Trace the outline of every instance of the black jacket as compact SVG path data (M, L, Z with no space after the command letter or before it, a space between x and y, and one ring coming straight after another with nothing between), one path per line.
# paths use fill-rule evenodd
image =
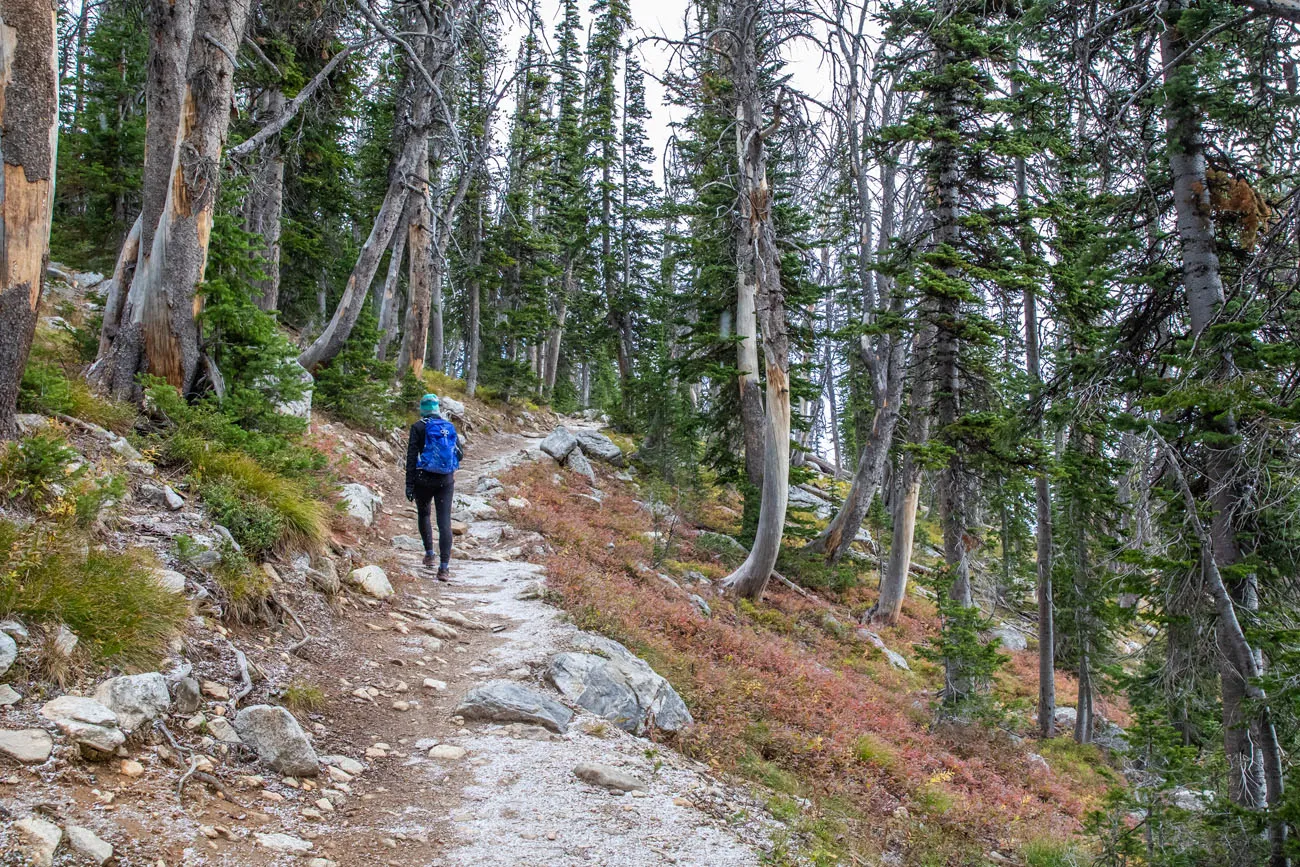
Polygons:
M411 425L409 437L405 468L405 484L408 497L412 495L418 476L418 461L425 445L426 423L423 418ZM456 447L459 457L463 459L463 439L458 430Z

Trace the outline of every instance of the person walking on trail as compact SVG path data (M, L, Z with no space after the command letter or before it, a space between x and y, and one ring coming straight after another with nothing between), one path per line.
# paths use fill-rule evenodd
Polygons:
M449 564L452 545L451 513L454 490L454 475L464 453L456 428L439 414L440 404L437 394L425 394L420 403L420 420L414 423L410 430L406 464L406 499L416 503L419 530L425 551L423 565L428 568L438 565L437 580L449 581ZM435 509L438 533L438 551L435 556L430 518L431 505Z

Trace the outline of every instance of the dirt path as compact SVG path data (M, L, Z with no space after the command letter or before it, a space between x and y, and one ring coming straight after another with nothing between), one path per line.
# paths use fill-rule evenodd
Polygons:
M757 864L770 829L746 794L718 784L705 767L588 715L576 716L567 733L559 736L536 726L465 724L451 714L464 693L490 679L510 679L551 693L540 677L551 654L567 649L578 632L555 608L535 599L520 599L521 589L543 577L539 565L491 559L532 545L510 526L489 518L471 522L467 538L459 536L451 584L437 584L418 568L418 552L380 549L398 595L386 603L366 605L348 617L341 637L356 668L337 683L339 695L323 715L328 735L319 738L324 754L339 753L362 761L368 768L346 785L340 808L316 818L310 807L285 821L284 833L315 838L312 854L342 865L609 865L613 867L670 864L722 867ZM540 458L536 439L505 433L478 442L458 476L459 508L488 513L485 500L472 496L479 483L521 461ZM618 794L578 781L572 770L581 762L597 762L631 772L648 784L645 793ZM400 476L393 472L385 501L400 504L378 527L383 538L416 534L413 512L402 498ZM420 633L417 615L477 621L484 629L456 627L457 637L439 639Z

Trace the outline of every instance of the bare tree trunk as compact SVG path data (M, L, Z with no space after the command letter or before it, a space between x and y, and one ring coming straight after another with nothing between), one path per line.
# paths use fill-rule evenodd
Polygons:
M756 307L756 291L750 259L743 251L749 244L745 237L748 230L742 226L738 231L742 254L738 271L736 317L736 333L740 339L737 345L737 381L740 395L741 419L744 444L744 461L747 478L754 488L761 488L763 480L764 440L765 432L763 399L759 376Z
M545 394L552 395L557 379L560 353L568 310L568 301L574 289L573 262L567 255L561 279L561 290L556 301L555 322L546 340L543 379L543 389Z
M105 297L105 303L98 354L101 356L106 353L120 327L122 310L137 266L142 229L142 217L138 215L121 248Z
M428 340L431 297L432 255L431 211L429 204L429 163L426 138L423 149L424 153L416 166L409 210L408 241L410 269L408 284L408 304L397 368L398 376L404 376L409 370L417 379L422 376Z
M334 314L322 333L299 357L299 363L310 371L330 361L342 348L361 313L378 265L403 215L412 175L428 160L427 145L433 118L433 95L436 82L425 79L425 74L440 75L452 51L451 18L454 10L440 4L433 7L437 31L429 32L429 18L414 8L410 14L410 29L405 38L412 43L423 64L423 70L408 62L403 89L408 98L398 101L407 108L396 124L395 136L398 145L389 170L388 188L370 233L362 247ZM413 248L408 255L413 263L418 256ZM423 349L421 345L420 361L423 365Z
M0 440L17 436L15 417L18 391L31 347L49 259L49 240L54 196L58 124L58 57L56 8L47 0L6 0L0 9L0 154L3 158L3 174L0 178L0 429Z
M273 136L263 145L252 179L252 186L245 203L245 218L247 230L262 236L265 278L255 283L257 294L254 300L262 310L270 311L278 309L281 222L284 187L284 161L281 142L278 136ZM258 125L271 122L285 111L285 96L279 88L271 88L260 95L253 117Z
M897 623L906 594L921 489L922 467L910 451L904 453L899 480L901 493L893 517L893 530L889 558L882 578L879 598L867 615L867 620L892 626ZM923 445L929 438L931 392L933 380L930 371L933 328L927 325L917 336L914 354L915 366L910 404L908 440L914 445Z
M141 258L123 309L122 326L104 360L104 374L114 394L124 398L137 396L136 376L144 371L161 377L184 394L192 391L199 373L201 351L198 318L203 305L199 289L205 269L234 84L234 58L248 21L252 0L205 0L195 14L194 26L205 38L190 41L185 86L166 197L147 251L144 245L149 225L147 214L142 221Z
M753 273L754 296L761 320L766 379L766 407L762 477L762 498L755 541L745 562L722 583L726 591L755 600L762 596L779 554L788 503L791 417L789 378L789 340L767 169L761 101L758 83L757 35L761 8L759 0L732 0L728 39L737 105L736 139L739 174L739 207L743 242L738 253L740 271Z
M397 289L408 236L407 232L395 231L391 245L389 266L386 274L378 318L379 320L380 342L377 348L377 358L381 361L386 360L391 346L397 335L399 325Z
M481 348L481 328L482 288L480 283L479 272L482 263L483 229L482 202L476 202L474 235L471 245L469 264L470 277L467 281L466 290L468 297L468 334L466 354L466 388L469 395L474 396L477 389Z

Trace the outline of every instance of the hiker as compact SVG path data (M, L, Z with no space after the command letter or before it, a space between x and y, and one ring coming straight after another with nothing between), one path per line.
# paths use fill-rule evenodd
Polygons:
M406 499L416 503L419 529L425 552L423 565L428 568L438 565L437 580L449 581L449 564L452 545L451 514L454 486L454 475L464 454L456 429L451 423L440 416L440 403L437 394L426 394L421 400L419 408L421 418L411 426L406 463ZM436 509L439 550L435 560L430 521L431 503Z

